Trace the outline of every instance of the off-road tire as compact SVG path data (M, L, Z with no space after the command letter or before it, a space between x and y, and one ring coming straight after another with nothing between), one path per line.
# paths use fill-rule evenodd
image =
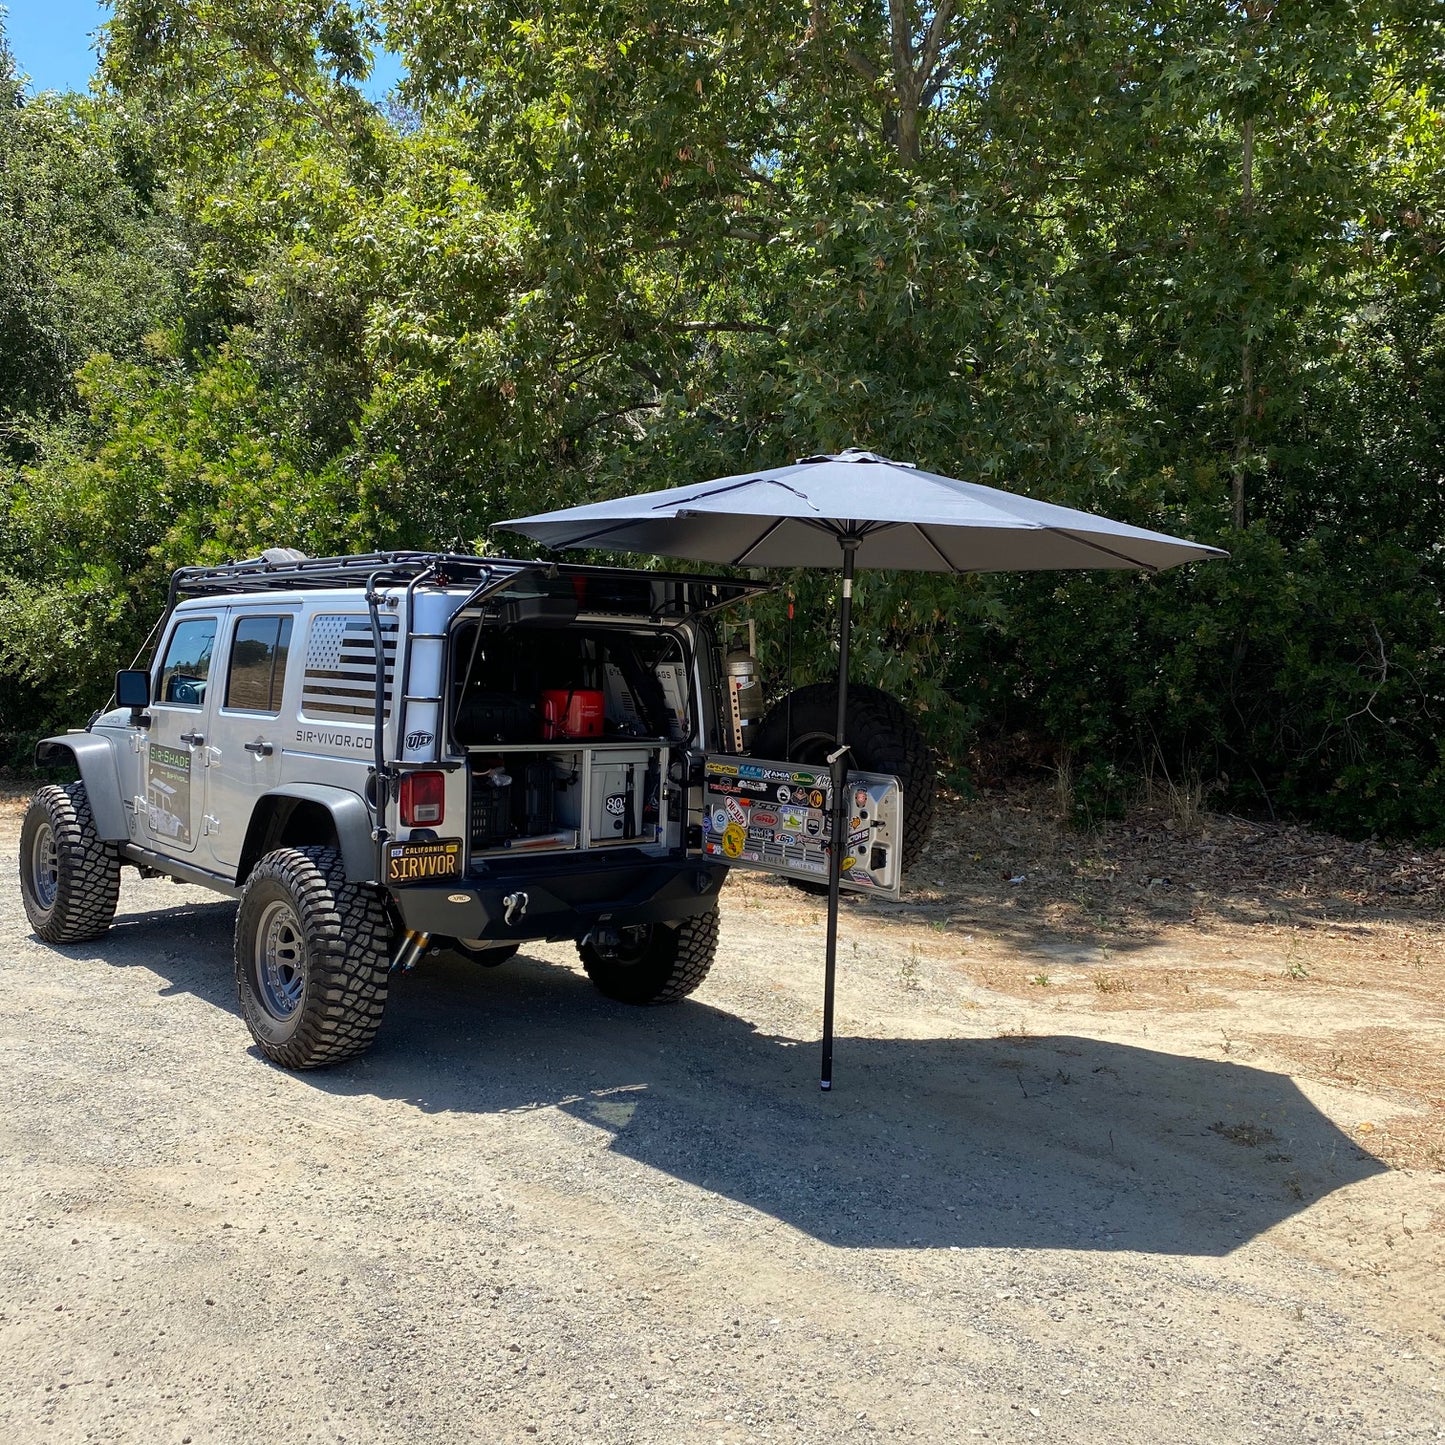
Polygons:
M243 1017L260 1051L271 1060L290 1069L310 1069L326 1066L362 1053L371 1045L382 1020L387 993L392 928L379 894L369 886L347 883L340 854L332 848L281 848L264 856L247 879L237 914L234 953L238 993Z
M905 873L918 861L931 833L934 815L935 758L904 706L888 693L867 684L850 684L848 691L849 769L899 776L903 797L902 866ZM759 726L749 749L757 756L823 765L836 745L837 691L833 684L821 683L802 687L772 707Z
M19 869L23 905L36 936L49 943L72 943L96 938L109 931L117 908L121 865L116 848L98 837L84 783L76 782L63 786L45 786L37 791L25 816L21 831Z
M615 949L600 949L585 940L578 943L578 953L591 982L607 997L629 1004L654 1005L677 1002L693 992L705 980L714 960L718 943L719 913L715 909L678 922L648 925L640 937Z

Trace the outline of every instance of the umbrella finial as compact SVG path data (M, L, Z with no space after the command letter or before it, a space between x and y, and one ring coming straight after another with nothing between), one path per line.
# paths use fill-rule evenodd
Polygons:
M833 461L879 464L912 469L916 469L916 463L895 461L873 452L859 447L850 447L837 454L815 454L798 459L797 465L812 464Z

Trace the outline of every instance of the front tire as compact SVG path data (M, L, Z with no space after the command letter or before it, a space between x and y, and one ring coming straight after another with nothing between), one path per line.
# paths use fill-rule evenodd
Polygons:
M387 992L391 930L381 899L372 888L347 882L339 852L325 848L286 848L265 855L247 879L237 914L234 956L242 1015L259 1049L272 1061L294 1070L323 1067L360 1054L371 1045L382 1020Z
M600 945L587 940L578 942L578 953L591 982L607 997L629 1004L653 1005L677 1002L693 992L704 981L716 955L720 915L714 910L673 923L659 923L621 930L618 944Z
M36 792L22 823L19 867L22 899L29 922L39 938L52 943L81 942L101 936L111 927L119 900L120 861L116 850L98 836L84 783L76 782L63 786L46 786Z

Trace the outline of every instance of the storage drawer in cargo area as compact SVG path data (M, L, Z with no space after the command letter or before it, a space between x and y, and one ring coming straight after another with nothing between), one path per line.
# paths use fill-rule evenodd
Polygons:
M591 772L589 833L593 846L621 842L635 842L640 836L651 842L657 820L660 773L656 752L638 751L598 753L593 758Z
M615 846L666 846L680 841L680 830L667 816L663 784L666 768L666 744L601 744L572 747L534 745L495 752L475 750L470 757L470 847L473 854L499 851L532 852Z

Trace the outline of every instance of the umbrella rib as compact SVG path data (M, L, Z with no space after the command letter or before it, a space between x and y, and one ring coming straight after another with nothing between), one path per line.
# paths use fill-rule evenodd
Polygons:
M1151 574L1157 574L1160 569L1156 565L1131 557L1126 554L1107 547L1060 527L1047 526L1042 529L1059 535L1122 561L1132 567L1136 567Z
M939 558L943 561L950 571L957 573L963 571L943 551L939 546L920 524L912 523L910 525L929 546Z
M850 522L841 524L836 520L824 517L820 518L799 517L790 519L827 533L841 541L849 537L861 540L874 533L901 525L895 521L868 521L861 524Z
M575 548L584 546L597 539L636 525L638 518L630 518L626 520L606 526L591 532L581 533L562 542L548 542L543 544L554 550L559 547Z
M753 542L738 555L730 565L738 566L745 564L745 559L756 550L790 518L779 517L773 520Z

